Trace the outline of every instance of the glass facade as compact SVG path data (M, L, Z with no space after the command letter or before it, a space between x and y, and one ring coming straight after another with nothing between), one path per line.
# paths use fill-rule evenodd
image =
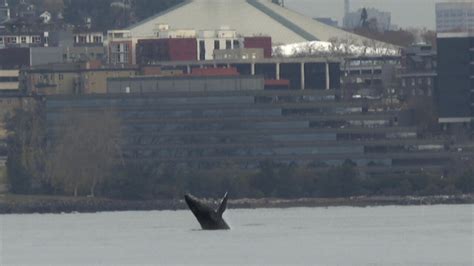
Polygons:
M438 71L436 95L438 104L438 111L440 118L466 118L473 117L471 106L473 103L471 99L471 84L474 73L474 66L471 62L472 49L474 49L474 37L444 37L438 39Z

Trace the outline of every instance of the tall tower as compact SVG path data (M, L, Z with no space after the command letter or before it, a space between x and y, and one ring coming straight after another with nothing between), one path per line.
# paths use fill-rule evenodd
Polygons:
M349 0L345 0L344 3L344 16L346 16L350 11L350 2Z

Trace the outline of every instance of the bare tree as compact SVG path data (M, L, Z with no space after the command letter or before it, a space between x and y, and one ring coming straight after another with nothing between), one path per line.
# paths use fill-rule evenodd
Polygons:
M53 146L52 151L47 167L52 183L56 186L62 188L66 192L71 193L76 197L80 191L88 190L91 196L95 196L96 187L103 182L117 162L120 162L121 151L120 146L120 121L115 113L109 110L101 111L85 111L69 110L65 113L64 120L60 125L59 135Z

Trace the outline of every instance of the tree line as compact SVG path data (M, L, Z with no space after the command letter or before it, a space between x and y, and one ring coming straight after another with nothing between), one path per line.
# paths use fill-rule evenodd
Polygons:
M120 121L114 110L96 111L83 111L65 110L64 118L58 124L46 126L48 122L42 114L41 106L37 106L28 110L19 109L6 119L9 132L8 140L7 179L12 193L82 196L97 196L129 200L174 199L181 198L184 193L189 192L204 197L218 197L226 190L235 198L259 198L266 197L289 198L314 197L348 197L360 195L423 195L469 193L474 193L474 167L469 165L455 166L459 170L451 176L432 175L428 173L381 176L363 176L358 170L355 163L348 159L340 166L327 166L323 168L315 164L302 166L294 163L278 163L271 161L262 161L256 169L244 169L231 162L213 168L185 167L171 163L145 162L131 162L122 159Z
M90 18L92 23L91 28L102 31L123 28L157 14L183 2L183 0L131 0L128 5L117 4L121 1L107 0L102 0L98 1L94 0L64 0L64 14L65 22L72 25L81 26L85 23L84 18Z

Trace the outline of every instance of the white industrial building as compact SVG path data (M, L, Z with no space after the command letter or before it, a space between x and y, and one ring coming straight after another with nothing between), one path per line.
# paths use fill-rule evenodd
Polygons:
M208 29L212 30L224 27L234 30L243 36L258 36L263 35L272 37L274 44L279 45L286 44L299 43L309 41L327 41L334 38L341 39L348 39L360 43L368 40L365 38L325 24L278 5L274 4L269 0L187 0L175 7L136 24L128 28L134 37L156 35L159 30L159 25L167 24L173 29Z

